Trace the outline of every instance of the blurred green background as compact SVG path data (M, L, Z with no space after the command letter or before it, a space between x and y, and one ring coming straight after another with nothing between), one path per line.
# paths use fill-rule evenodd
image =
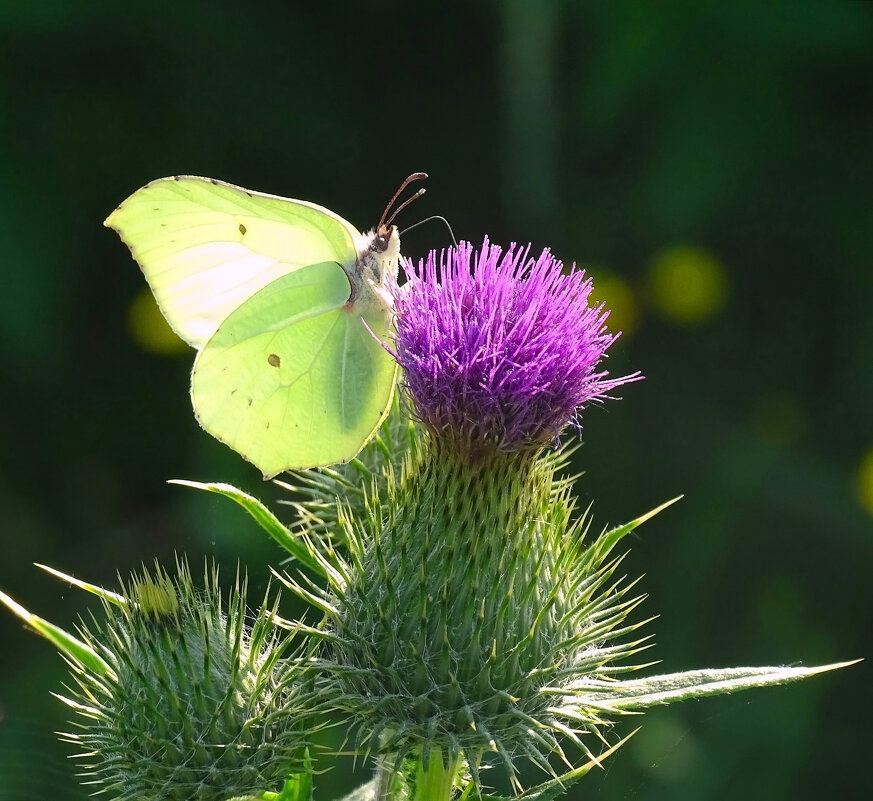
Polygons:
M103 219L127 194L156 177L189 172L324 204L364 229L375 222L399 181L413 170L429 171L428 194L403 216L403 223L442 213L462 238L529 242L589 268L623 335L610 358L612 375L641 369L647 381L624 388L624 400L586 412L580 502L594 500L597 523L622 522L682 492L686 498L642 529L626 564L629 575L643 574L662 669L826 661L870 656L873 546L873 4L856 2L470 2L179 2L0 2L0 378L1 382L0 587L40 614L66 626L93 603L31 566L39 561L99 583L177 551L249 568L256 597L280 554L230 502L164 484L169 477L230 481L270 501L282 496L254 470L197 428L186 393L193 354L162 339L138 269ZM866 663L810 682L655 711L629 745L569 794L577 799L806 799L867 797L872 672ZM0 613L0 801L65 801L87 797L53 731L65 727L66 711L48 692L60 689L66 671L52 648ZM404 237L404 252L416 258L449 239L435 222ZM348 786L346 770L319 779L323 799Z

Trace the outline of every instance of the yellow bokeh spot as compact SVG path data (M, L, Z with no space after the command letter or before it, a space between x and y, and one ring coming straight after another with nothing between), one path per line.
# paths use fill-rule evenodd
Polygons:
M152 354L173 356L189 350L189 346L174 333L160 311L149 289L144 289L134 297L127 310L127 325L130 336L142 349Z
M592 276L593 288L590 303L594 305L605 304L605 309L611 311L606 323L610 332L621 332L624 337L632 335L639 325L638 305L632 288L626 280L604 268L596 267L589 272Z
M859 500L861 504L868 513L873 517L873 445L870 446L862 458L857 470L856 477L856 488Z
M710 319L722 309L726 302L728 294L727 275L721 263L708 251L698 247L682 246L667 249L657 254L651 262L649 273L649 285L653 305L663 316L680 325L697 325Z

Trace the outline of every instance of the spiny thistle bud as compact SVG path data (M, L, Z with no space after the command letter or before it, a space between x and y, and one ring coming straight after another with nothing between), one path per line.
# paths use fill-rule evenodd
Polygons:
M294 703L296 690L279 659L287 641L280 642L271 619L275 609L260 609L250 629L245 626L245 584L236 583L224 610L219 592L217 570L207 574L204 591L195 591L187 565L181 563L175 581L162 569L132 577L118 604L106 603L107 621L81 630L84 641L108 666L101 674L71 660L76 685L64 700L85 719L65 739L85 749L80 755L90 782L118 801L213 801L275 789L292 773L302 771L307 740L303 716Z
M634 627L621 627L626 614L637 603L612 578L616 562L607 562L584 542L585 520L574 522L568 484L555 479L555 470L566 466L561 458L518 454L473 465L433 440L426 456L406 480L390 490L384 503L359 531L360 566L348 572L349 582L333 600L336 609L327 665L335 669L343 708L352 713L366 747L402 754L412 748L439 749L450 757L465 756L474 772L485 752L497 752L512 773L515 755L526 755L548 770L547 755L559 749L556 735L594 730L601 722L595 713L580 722L555 711L565 684L584 676L611 676L610 663L634 653L640 642L617 644L612 640Z
M591 285L579 273L561 274L561 265L546 252L534 261L525 250L502 252L485 242L470 272L472 249L468 244L443 254L438 275L434 253L415 271L397 306L397 358L403 369L403 386L428 436L399 476L385 483L377 502L344 527L352 556L319 604L328 611L327 635L319 664L336 706L347 713L363 747L401 758L408 753L439 754L455 762L463 756L475 775L486 752L496 752L513 777L516 755L525 755L549 771L548 755L561 751L558 738L567 735L590 753L578 736L603 724L595 709L583 714L562 701L573 681L589 676L610 677L616 669L610 664L635 652L641 641L618 644L613 640L633 629L622 622L638 599L628 599L612 578L616 562L606 560L610 548L583 543L587 522L574 519L570 482L555 475L566 467L566 455L542 451L586 402L604 398L611 389L638 376L609 380L595 368L614 337L605 332L603 308L587 306Z

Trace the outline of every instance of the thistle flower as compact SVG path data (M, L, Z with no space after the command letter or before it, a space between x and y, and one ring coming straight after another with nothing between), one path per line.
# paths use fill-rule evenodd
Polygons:
M602 305L589 305L593 282L581 271L562 272L562 264L546 249L536 258L530 257L530 248L510 246L506 252L486 239L478 252L467 242L438 254L433 252L417 266L405 264L409 282L397 300L396 358L403 370L403 384L417 416L433 434L479 447L486 442L503 451L519 450L555 439L561 428L577 419L578 410L586 404L601 401L620 385L643 378L639 373L612 379L599 367L606 351L619 335L608 333L605 324L608 313Z
M408 269L409 281L397 302L396 350L405 390L425 433L399 470L389 470L371 487L379 496L363 506L353 501L335 520L343 527L351 555L325 571L331 585L320 594L289 579L289 585L327 612L324 645L314 665L322 672L321 695L333 693L333 705L346 713L360 748L402 758L415 752L427 767L432 753L449 769L463 757L476 777L487 753L495 753L514 777L518 755L527 756L550 772L549 755L562 752L558 737L568 736L588 752L579 735L597 731L604 723L595 712L581 719L561 701L573 681L594 675L607 678L617 669L610 664L637 651L642 640L616 644L611 640L636 628L623 622L639 598L627 597L613 573L617 562L606 559L611 547L592 548L585 539L588 521L575 515L569 480L561 477L569 454L543 449L586 403L603 400L616 387L640 375L611 379L597 366L615 337L606 331L604 307L588 305L592 284L581 272L561 273L561 265L547 250L534 260L526 249L510 248L506 253L486 241L478 254L467 243Z
M108 620L82 630L82 647L69 655L75 684L62 699L82 717L75 732L63 736L84 750L80 754L89 782L120 801L211 801L276 789L292 772L304 772L307 733L303 727L304 713L294 705L295 689L280 659L286 641L280 642L270 618L275 610L261 609L249 630L245 625L244 587L237 585L223 609L215 571L206 576L205 590L195 591L186 565L182 563L175 581L160 568L133 578L120 596L102 591ZM76 654L93 654L81 662Z
M414 799L448 799L465 762L478 786L481 768L497 759L517 787L518 758L526 757L552 776L547 794L552 795L611 753L605 732L618 715L671 701L796 680L833 668L750 668L691 672L629 680L623 675L643 666L627 661L650 644L628 617L641 601L617 570L623 556L614 552L627 533L668 505L591 538L588 514L577 514L566 469L570 452L544 448L586 403L604 400L620 384L640 378L639 373L611 380L598 364L615 337L604 329L605 309L588 305L592 284L579 271L565 275L547 250L536 260L513 246L504 254L486 241L478 254L467 244L408 269L410 279L397 303L396 357L403 370L403 386L420 425L404 430L416 440L400 464L390 436L365 448L357 487L350 471L309 474L305 481L302 532L316 542L325 528L340 527L347 554L311 546L310 562L328 582L324 588L286 576L287 585L326 615L317 632L321 644L305 668L313 672L313 705L329 705L344 715L350 740L362 751L384 755L383 766L417 764ZM552 757L573 765L562 749L569 740L587 757L587 764L558 779ZM353 498L331 510L326 500L342 486L354 490Z

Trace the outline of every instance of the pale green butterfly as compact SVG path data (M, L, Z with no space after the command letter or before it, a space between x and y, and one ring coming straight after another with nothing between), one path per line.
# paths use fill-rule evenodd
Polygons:
M428 176L416 172L401 185L375 230L363 235L342 217L316 204L259 193L208 178L180 176L154 180L131 195L104 222L121 236L141 267L160 308L174 331L198 351L192 372L191 397L197 419L205 430L252 462L269 478L284 470L323 466L352 459L375 432L389 411L397 373L397 364L382 344L390 335L399 253L399 234L392 222L397 213L425 190L420 190L387 217L401 192L412 182Z

